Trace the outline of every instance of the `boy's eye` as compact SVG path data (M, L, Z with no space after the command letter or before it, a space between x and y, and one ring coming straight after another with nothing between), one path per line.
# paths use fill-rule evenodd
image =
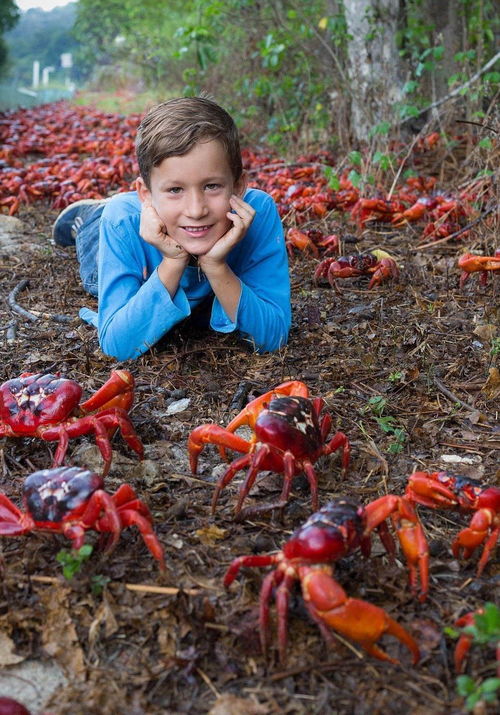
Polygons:
M171 187L167 189L167 192L173 194L177 194L181 192L183 188L179 187Z
M209 183L211 184L207 184L206 187L209 190L216 190L222 187L221 186L221 185L217 183Z

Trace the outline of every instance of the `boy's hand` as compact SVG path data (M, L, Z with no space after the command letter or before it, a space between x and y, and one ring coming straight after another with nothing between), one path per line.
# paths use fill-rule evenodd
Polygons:
M189 259L189 254L185 251L183 247L170 238L166 232L166 228L158 214L152 205L144 202L142 206L139 232L142 238L148 243L158 248L164 258L179 259L184 260L187 265Z
M219 266L225 263L227 255L231 249L241 241L249 227L256 213L253 208L239 197L233 194L230 198L230 205L234 212L229 211L226 215L233 225L229 229L213 246L206 254L199 256L198 261L201 269L207 273L211 267Z

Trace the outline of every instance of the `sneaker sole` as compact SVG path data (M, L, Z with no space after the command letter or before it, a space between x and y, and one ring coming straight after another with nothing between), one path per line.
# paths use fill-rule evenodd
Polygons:
M61 211L58 215L52 229L51 242L53 245L57 245L54 237L55 223L67 213L71 208L72 210L75 206L84 205L88 205L100 203L108 203L113 196L102 199L84 199L74 202L70 204Z

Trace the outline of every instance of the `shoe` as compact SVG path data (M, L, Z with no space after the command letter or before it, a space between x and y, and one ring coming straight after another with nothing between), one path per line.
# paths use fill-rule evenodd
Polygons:
M64 208L58 216L52 227L52 245L69 246L75 245L76 238L79 231L82 227L94 214L96 209L109 201L109 197L105 199L83 199L75 202Z

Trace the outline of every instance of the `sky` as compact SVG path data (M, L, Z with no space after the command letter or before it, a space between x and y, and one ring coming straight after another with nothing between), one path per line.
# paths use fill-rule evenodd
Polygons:
M25 11L32 8L39 8L43 10L51 10L56 7L61 6L68 4L72 0L15 0L16 3L20 10Z

